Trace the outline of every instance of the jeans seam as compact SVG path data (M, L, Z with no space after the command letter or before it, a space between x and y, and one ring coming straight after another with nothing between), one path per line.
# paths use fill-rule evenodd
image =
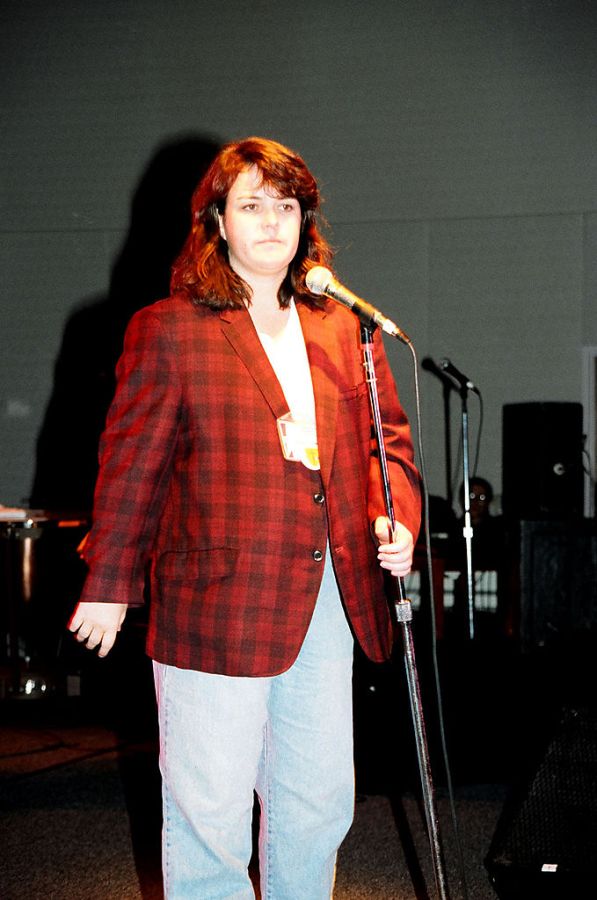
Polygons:
M266 896L263 900L271 900L272 895L270 855L271 841L272 815L271 786L269 771L269 757L271 738L269 722L266 722L264 730L264 743L263 747L264 763L264 780L265 786L266 830L264 844L264 859L266 867L266 876L265 880Z
M163 789L165 796L163 814L164 815L163 830L163 858L162 862L163 872L164 892L166 899L169 895L169 890L170 874L169 870L170 846L170 802L169 793L164 784ZM160 666L161 672L160 676L161 684L161 690L163 698L163 733L161 737L164 772L164 780L166 783L166 761L168 757L167 749L169 732L168 726L169 714L169 705L166 687L167 673L168 671L167 666Z

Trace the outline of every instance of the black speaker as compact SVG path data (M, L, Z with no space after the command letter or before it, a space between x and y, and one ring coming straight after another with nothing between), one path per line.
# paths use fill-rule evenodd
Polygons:
M503 814L484 863L497 894L503 900L583 900L597 896L595 861L597 857L597 718L594 712L567 710L563 715L558 730L522 799Z
M578 518L573 520L553 520L523 521L511 526L508 533L509 559L511 574L507 599L515 608L516 631L524 651L536 646L553 646L568 641L575 635L588 633L597 627L597 522L593 519Z
M557 518L582 515L583 505L583 469L582 464L583 442L583 411L581 403L565 402L530 402L504 405L502 428L502 461L503 465L502 502L503 512L509 517L522 519Z

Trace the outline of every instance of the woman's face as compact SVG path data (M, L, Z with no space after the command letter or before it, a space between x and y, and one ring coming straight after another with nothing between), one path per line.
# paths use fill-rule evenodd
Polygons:
M228 245L229 262L234 271L249 284L255 279L267 276L276 276L283 280L289 265L296 254L299 241L302 215L299 202L296 198L279 196L261 182L260 171L255 167L251 167L238 175L229 192L224 212L219 218L220 233Z

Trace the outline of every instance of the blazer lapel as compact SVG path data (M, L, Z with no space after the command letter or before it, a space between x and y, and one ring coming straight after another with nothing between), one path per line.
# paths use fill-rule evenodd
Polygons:
M336 427L338 408L338 381L337 377L338 341L336 333L329 323L326 311L310 307L302 303L297 303L298 310L310 365L315 400L317 433L322 480L326 486L330 477L336 437Z
M221 313L222 329L223 333L245 365L250 375L255 381L272 411L276 419L288 413L289 409L282 389L259 338L248 311L244 308L236 310L226 310Z
M325 310L313 309L302 303L296 303L310 364L316 410L316 421L322 480L326 486L330 476L335 445L338 404L338 381L337 377L338 345L337 334L328 324ZM260 341L247 309L224 310L220 315L223 333L245 365L248 372L258 386L276 418L285 415L289 410L283 391Z

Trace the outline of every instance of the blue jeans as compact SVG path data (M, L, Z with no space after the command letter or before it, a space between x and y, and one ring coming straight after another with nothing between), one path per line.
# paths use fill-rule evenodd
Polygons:
M251 826L254 790L258 793L261 809L259 848L262 900L329 900L332 894L337 850L352 822L354 807L354 778L352 728L352 672L353 638L345 618L328 552L323 579L312 622L296 662L286 672L272 677L250 678L210 674L154 663L160 730L160 764L163 786L163 867L166 900L247 900L255 897L247 871L252 849Z

